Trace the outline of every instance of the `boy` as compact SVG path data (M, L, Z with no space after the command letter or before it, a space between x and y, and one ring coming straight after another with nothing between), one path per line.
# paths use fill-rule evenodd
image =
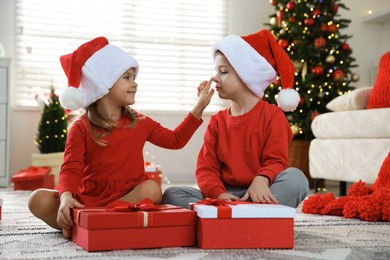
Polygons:
M189 187L171 187L165 191L162 202L187 207L189 203L195 202L206 197L215 199L251 201L261 203L278 203L296 208L306 196L309 191L308 181L302 172L295 168L288 168L288 146L293 137L290 126L282 110L291 111L295 109L299 101L299 94L292 89L294 82L294 71L293 66L288 56L278 44L270 31L263 30L253 34L242 37L231 35L216 43L213 48L216 75L213 77L219 97L230 101L231 107L221 111L211 117L204 137L204 142L198 156L196 171L197 182L200 190ZM279 94L277 99L279 108L262 100L263 93L267 86L275 80L278 71L284 89ZM210 87L211 82L202 82L198 90Z

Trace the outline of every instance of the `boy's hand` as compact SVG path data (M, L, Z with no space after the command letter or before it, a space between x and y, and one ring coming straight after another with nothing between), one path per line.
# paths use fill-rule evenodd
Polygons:
M60 228L62 228L64 237L66 238L70 238L71 234L71 229L73 225L73 223L71 215L71 208L84 208L84 205L83 205L73 198L72 194L69 192L65 192L61 194L60 200L60 204L57 215L57 223Z
M240 199L240 198L229 193L222 193L216 198L218 199L232 201L236 201Z
M278 204L278 202L271 192L268 185L269 185L269 181L267 177L261 176L256 176L253 180L246 193L240 200L245 201L249 199L250 198L253 202L260 203Z
M214 93L214 89L210 88L214 78L210 78L210 80L201 82L199 86L197 88L197 94L199 98L198 101L194 107L191 112L195 117L199 119L202 117L203 111L209 104Z

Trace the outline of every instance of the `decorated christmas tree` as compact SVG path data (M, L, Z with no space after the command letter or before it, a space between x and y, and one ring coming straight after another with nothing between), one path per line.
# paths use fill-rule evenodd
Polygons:
M352 36L341 34L341 29L348 27L350 20L339 18L338 9L342 8L349 9L338 0L269 0L275 7L276 12L270 16L270 22L267 24L279 43L285 50L291 59L295 69L295 88L300 95L300 102L297 109L292 112L286 112L295 139L310 140L314 138L311 129L311 121L319 114L327 112L326 104L336 97L345 94L354 88L349 83L359 80L359 76L350 70L357 65L352 64L355 60L352 56L352 50L346 41ZM278 79L266 89L264 97L269 103L275 103L275 97L281 88Z
M38 127L38 131L35 138L35 142L34 142L42 154L62 152L64 151L67 134L67 116L64 110L59 101L58 97L55 93L54 87L51 84L51 93L48 100L44 95L37 95L36 98L37 102L43 107L41 118Z

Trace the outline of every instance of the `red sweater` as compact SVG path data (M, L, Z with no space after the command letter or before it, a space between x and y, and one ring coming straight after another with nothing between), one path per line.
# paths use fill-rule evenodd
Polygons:
M90 124L86 116L75 122L68 134L64 157L64 162L61 168L59 179L59 184L56 188L60 194L65 191L69 191L82 203L87 206L104 206L128 193L133 187L146 179L144 168L143 148L146 140L160 147L171 149L179 149L185 146L202 122L194 117L189 113L180 125L173 130L165 128L157 122L146 116L140 114L136 127L132 128L121 127L125 125L129 122L129 118L123 117L119 120L120 127L116 128L104 139L107 143L106 147L99 146L92 138Z
M271 183L279 172L287 168L288 162L288 146L292 139L293 135L289 124L283 112L276 106L260 100L255 107L245 114L240 116L230 116L228 109L219 112L211 117L206 131L204 137L204 143L199 153L197 162L196 173L197 182L203 194L207 197L216 198L222 193L226 192L225 185L244 187L249 187L255 176L260 175L268 177Z

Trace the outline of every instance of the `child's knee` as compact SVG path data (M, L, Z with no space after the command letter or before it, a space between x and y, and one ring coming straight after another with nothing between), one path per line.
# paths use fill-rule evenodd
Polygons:
M160 185L158 185L155 181L149 180L145 182L141 192L146 195L149 199L155 203L160 203L162 198L162 191Z
M42 203L43 199L42 191L39 189L35 190L30 194L28 201L28 206L30 211L31 211L35 216L40 207L40 203Z

